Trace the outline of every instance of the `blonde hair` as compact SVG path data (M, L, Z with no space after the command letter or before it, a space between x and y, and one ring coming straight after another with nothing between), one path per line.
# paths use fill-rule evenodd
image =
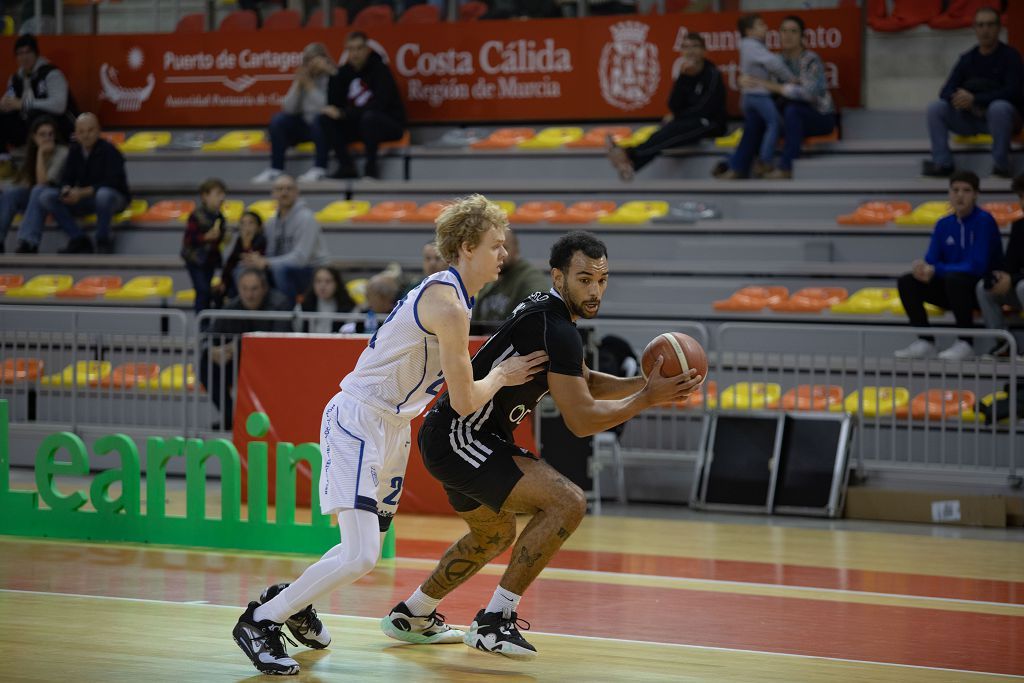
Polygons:
M457 199L443 210L435 222L436 226L435 243L440 254L449 264L455 264L458 260L460 247L465 244L472 248L478 245L483 234L493 228L499 228L504 231L508 229L508 216L501 207L480 194L476 194Z

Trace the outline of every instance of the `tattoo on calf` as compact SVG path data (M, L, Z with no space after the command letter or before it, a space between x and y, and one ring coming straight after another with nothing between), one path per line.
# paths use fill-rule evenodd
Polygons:
M528 550L524 545L521 549L518 559L518 561L524 564L528 567L532 568L536 562L541 557L542 553L539 552L534 555L530 555Z
M563 540L568 538L570 534L566 529L562 528L560 528L557 533L557 536Z
M485 542L489 545L498 546L502 545L504 542L503 536L499 533L495 533L494 535L487 538Z

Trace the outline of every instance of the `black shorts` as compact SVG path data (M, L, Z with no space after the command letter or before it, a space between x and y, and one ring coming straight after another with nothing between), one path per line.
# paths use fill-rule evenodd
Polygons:
M537 456L517 446L503 436L483 431L461 431L454 429L455 422L444 418L438 413L430 411L418 436L418 443L425 466L431 475L441 482L451 504L457 512L467 512L476 509L482 504L497 513L523 474L516 462L514 455L538 460Z

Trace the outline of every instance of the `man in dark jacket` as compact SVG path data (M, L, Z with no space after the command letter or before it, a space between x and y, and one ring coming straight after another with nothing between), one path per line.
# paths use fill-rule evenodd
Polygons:
M217 318L208 332L208 345L202 353L200 364L200 381L207 390L214 405L222 411L224 429L231 430L233 417L233 402L232 393L235 376L235 369L239 366L242 334L253 332L292 332L292 323L290 319L260 319L254 312L264 311L268 312L291 311L292 305L282 294L270 288L265 273L261 270L253 268L243 268L237 278L239 296L227 303L223 311L246 311L254 314L244 318Z
M340 165L332 178L348 178L359 177L347 147L354 142L362 142L365 149L365 161L364 176L379 177L377 161L378 148L381 142L400 139L405 131L406 115L396 82L389 68L370 47L364 33L356 31L349 34L346 44L347 60L328 84L328 105L324 110L324 115L334 120L335 126L327 128Z
M500 273L497 280L485 286L477 296L472 311L472 321L475 333L489 335L503 323L517 306L531 294L538 291L547 292L550 288L550 275L542 271L520 258L518 240L515 232L510 230L505 233L505 247L507 255L501 266Z
M631 181L635 173L667 149L692 144L703 138L723 135L726 129L726 91L719 71L715 65L705 59L705 45L703 37L697 33L688 33L682 41L683 60L679 75L674 84L668 102L670 113L664 117L662 127L645 142L633 148L621 148L608 138L608 157L623 181Z
M10 78L5 91L0 99L0 155L6 154L8 148L23 145L33 121L40 115L49 115L55 119L64 139L69 139L77 115L65 75L54 65L39 55L38 43L32 34L24 34L15 41L14 48L18 69Z
M911 325L919 328L929 326L925 306L925 302L952 310L957 328L973 327L973 311L976 306L975 290L978 282L989 275L993 266L1002 260L1002 244L998 227L992 215L977 206L979 182L977 175L969 171L956 171L949 180L949 200L954 212L936 222L925 258L912 263L912 270L898 279L898 291ZM935 339L929 335L921 335L919 339L895 354L899 358L929 358L935 355ZM974 356L970 338L964 337L937 355L942 360L961 361Z
M78 141L71 144L60 188L45 188L26 208L22 230L26 242L38 247L47 213L52 214L57 223L70 237L68 244L59 253L93 253L92 241L83 232L75 220L76 216L96 215L96 249L101 253L113 253L111 226L114 216L126 207L130 198L123 155L113 144L101 138L99 121L92 113L83 113L76 121L75 132Z
M1010 237L1002 263L995 266L992 277L979 281L976 290L985 325L988 329L1007 329L1002 308L1004 304L1019 312L1024 306L1024 218L1013 222ZM1009 356L1009 344L1005 341L999 341L988 353L997 357ZM1014 178L1011 189L1024 203L1024 174Z
M949 131L964 135L987 133L993 137L993 175L1009 178L1011 174L1009 151L1012 137L1021 128L1022 88L1024 81L1024 66L1017 50L999 41L1000 14L992 8L984 7L975 12L974 27L978 45L961 56L940 93L940 99L929 105L927 115L932 157L923 163L922 175L937 177L948 177L954 169L948 138Z

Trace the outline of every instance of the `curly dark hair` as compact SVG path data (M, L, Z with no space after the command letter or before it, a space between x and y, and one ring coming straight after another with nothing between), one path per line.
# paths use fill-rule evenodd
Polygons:
M571 231L560 238L551 248L549 263L550 267L567 273L573 257L576 252L581 252L589 258L596 259L608 256L606 245L592 233L584 231Z

